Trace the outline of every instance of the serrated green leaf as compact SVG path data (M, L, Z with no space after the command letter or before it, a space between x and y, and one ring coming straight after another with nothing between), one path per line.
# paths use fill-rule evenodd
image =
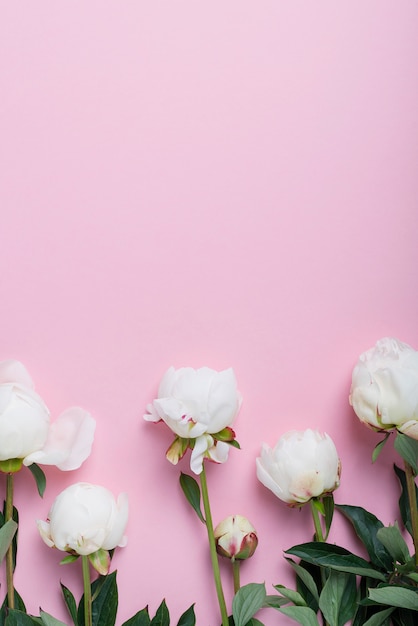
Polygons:
M60 583L62 593L65 604L68 610L74 626L78 626L77 607L76 601L71 591L64 585Z
M319 600L319 607L327 623L331 626L343 626L352 619L356 611L357 605L357 592L355 575L331 570L322 590Z
M295 621L303 626L318 626L319 622L317 617L314 611L308 607L304 607L290 606L279 609L280 612L286 615Z
M128 620L121 625L123 626L149 626L150 622L149 612L148 611L148 607L146 607L139 611L133 616Z
M18 527L17 523L14 520L10 519L1 527L0 532L0 562L3 560L12 542Z
M287 599L297 606L307 606L306 602L300 593L294 590L287 588L282 585L275 585L274 587L278 592L280 594Z
M373 615L365 621L363 626L389 626L389 617L393 612L395 608L389 608L378 612Z
M338 546L320 542L311 542L298 545L286 551L287 554L291 554L305 560L309 563L338 570L344 572L351 573L362 576L368 576L385 582L386 577L369 563L360 557Z
M122 624L122 626L149 626L151 621L149 616L148 607L146 607L139 611L127 621Z
M170 622L170 617L169 613L168 608L164 599L163 600L158 608L154 617L150 622L151 626L169 626Z
M407 563L410 559L409 549L396 523L392 526L384 527L378 530L377 535L378 540L382 543L393 558L395 562L402 564Z
M252 618L259 609L263 607L266 597L266 591L264 583L250 583L240 588L234 597L232 605L232 610L235 626L246 626L247 622Z
M193 604L181 615L179 620L177 626L194 626L196 622L196 620L194 608L194 604Z
M32 463L34 464L29 465L28 468L32 474L35 480L39 495L43 497L45 491L46 485L46 478L45 474L38 464Z
M393 585L388 585L369 590L369 599L380 604L386 605L418 611L418 591Z
M399 507L403 523L405 527L408 531L411 536L413 536L411 517L410 511L405 472L394 464L394 470L400 482L401 486L401 495L399 499ZM418 488L415 484L415 497L418 502Z
M185 494L186 498L202 522L205 523L205 520L201 510L201 497L200 488L197 482L194 478L187 474L181 472L180 477L180 484L184 494Z
M375 462L382 451L391 433L387 432L384 437L384 439L379 442L375 447L372 453L372 460L373 464Z
M41 621L44 626L66 626L66 624L47 613L41 609L40 611L40 615Z
M394 445L395 448L400 455L412 468L416 476L418 473L418 440L413 439L403 434L398 432L395 438Z
M384 527L383 523L374 515L363 508L349 505L337 505L336 507L352 524L357 535L364 545L367 551L371 561L374 565L388 571L392 571L392 559L390 554L385 547L377 537L377 532Z

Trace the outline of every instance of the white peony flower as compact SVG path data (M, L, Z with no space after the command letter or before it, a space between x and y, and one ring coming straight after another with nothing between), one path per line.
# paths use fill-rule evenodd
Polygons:
M242 398L237 390L235 375L231 368L218 372L206 367L198 369L169 367L160 384L157 398L147 407L148 413L143 416L145 420L155 422L163 420L177 436L174 444L170 448L167 455L171 462L176 463L182 456L188 447L192 447L191 469L198 475L202 470L204 457L217 462L226 462L229 446L225 441L233 441L234 433L220 441L214 436L221 432L230 428L239 410ZM188 440L194 440L191 444Z
M362 354L352 373L352 382L349 400L358 418L366 425L377 431L386 431L396 429L414 439L418 439L418 352L408 345L393 338L383 338L377 342L375 346Z
M341 466L337 451L332 440L327 434L309 429L303 432L294 430L285 433L279 440L273 449L263 443L261 450L261 455L256 461L257 476L261 483L269 489L279 498L291 506L296 506L307 502L311 499L330 493L339 486Z

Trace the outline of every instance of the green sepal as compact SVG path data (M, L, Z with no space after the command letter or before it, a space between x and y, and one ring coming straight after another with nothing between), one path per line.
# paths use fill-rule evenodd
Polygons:
M320 515L324 517L325 515L325 510L324 505L320 498L312 498L312 500L311 501L316 510L320 513Z
M394 447L400 455L412 468L416 477L418 473L418 440L413 439L404 434L398 432L395 438Z
M201 510L201 497L200 488L197 482L194 478L187 474L181 472L179 482L180 480L180 485L187 500L195 511L201 521L206 524L205 519Z
M106 576L109 572L111 559L110 558L109 551L102 549L100 549L89 555L88 554L88 559L94 569L102 576Z
M155 614L150 623L150 626L170 626L170 617L168 608L166 604L165 599L163 599Z
M177 626L195 626L196 622L196 620L194 608L194 604L192 604L180 617Z
M3 560L9 548L12 543L18 527L17 523L13 519L9 519L0 529L0 562Z
M67 556L62 559L59 564L62 565L64 565L75 562L79 557L81 555L75 554L67 554Z
M23 459L19 458L12 458L14 459L0 460L0 472L8 474L17 472L21 470L23 465Z
M227 443L231 446L237 449L241 449L241 447L238 441L234 439L234 440L226 442Z
M232 608L232 612L235 626L246 626L256 612L264 606L266 599L266 591L264 583L250 583L240 588L233 598Z
M352 524L357 535L364 545L371 561L374 565L387 571L392 571L392 559L390 554L377 536L378 531L384 527L383 523L374 515L363 508L349 505L336 505L337 510L343 514Z
M410 559L409 549L395 521L395 524L379 529L377 533L377 539L382 543L393 558L395 562L402 564L406 564Z
M234 430L230 427L226 427L217 433L213 434L212 433L212 437L216 440L221 441L228 443L231 443L235 438L235 434Z
M123 626L149 626L151 621L149 616L148 605L138 612L128 620L121 625Z
M382 451L391 433L391 431L390 431L385 434L385 435L383 439L377 444L373 450L372 455L372 460L373 464L375 462Z
M175 465L182 459L188 448L190 444L190 440L189 439L176 436L172 443L169 447L166 452L166 457L169 462Z
M386 581L385 575L380 571L376 569L372 565L362 558L337 545L319 542L312 542L294 546L285 552L291 554L316 565L362 576L368 576L376 580Z
M29 471L31 472L35 480L37 487L39 495L43 497L45 491L46 485L46 478L45 474L38 464L34 463L28 466Z

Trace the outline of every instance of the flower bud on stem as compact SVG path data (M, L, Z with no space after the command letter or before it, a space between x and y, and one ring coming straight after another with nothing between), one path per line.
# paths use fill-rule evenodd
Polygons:
M82 570L83 574L84 596L84 626L92 626L92 603L91 588L90 569L88 557L87 555L82 555Z
M228 626L229 622L224 595L222 587L218 558L216 548L212 518L211 514L205 469L204 464L200 475L201 491L204 508L207 531L209 543L211 560L215 584L222 621L222 626Z

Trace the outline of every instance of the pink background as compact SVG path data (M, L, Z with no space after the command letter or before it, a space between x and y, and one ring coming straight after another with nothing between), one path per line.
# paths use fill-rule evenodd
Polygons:
M78 472L64 474L50 468L44 500L39 498L28 470L16 478L16 503L22 516L16 585L32 613L41 608L68 622L58 586L60 579L80 597L80 567L57 565L63 555L46 547L37 534L35 519L44 517L58 492L79 479L103 484L115 492L127 491L130 499L129 545L115 554L120 596L118 625L148 603L152 614L165 596L174 622L195 601L198 626L219 624L204 528L184 499L178 485L179 469L163 458L172 437L167 428L144 423L141 417L167 366L234 367L244 401L235 429L243 450L232 450L227 465L207 467L215 523L234 512L246 515L259 530L260 548L242 568L242 582L287 583L293 582L281 551L312 536L309 510L291 511L260 484L255 477L255 462L262 440L272 445L285 430L311 427L326 430L335 441L344 467L336 502L365 506L387 523L396 519L398 487L391 466L396 457L389 445L373 467L370 454L379 437L359 424L347 402L351 372L359 354L387 334L418 347L417 233L418 5L414 0L287 1L50 1L1 3L0 37L1 125L1 359L16 358L26 364L54 416L74 403L87 408L98 421L94 453ZM337 517L330 540L356 547L347 525ZM260 616L267 625L291 622L273 611ZM233 597L226 563L222 563L228 605ZM188 471L188 457L180 469Z

